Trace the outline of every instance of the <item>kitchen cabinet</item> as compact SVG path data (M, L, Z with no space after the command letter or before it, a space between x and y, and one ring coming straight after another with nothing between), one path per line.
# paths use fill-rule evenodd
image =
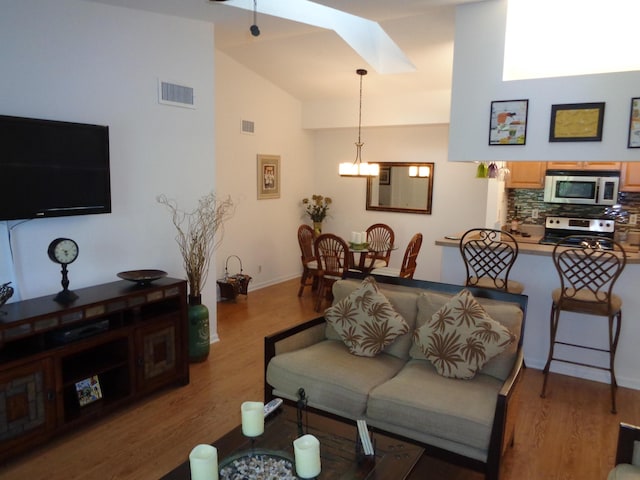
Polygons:
M507 167L510 171L506 184L507 188L516 188L539 189L544 188L544 184L546 167L546 162L507 162Z
M173 384L186 385L189 381L188 334L186 284L184 280L161 278L150 284L139 285L124 280L76 290L79 299L65 306L53 301L54 295L7 304L1 308L0 337L0 462L64 432L98 419L159 389ZM82 384L92 385L91 392L95 393L99 385L99 394L82 396Z
M547 162L546 169L571 170L620 170L621 166L621 162L606 161L572 162L553 161L555 162Z
M640 192L640 162L623 162L622 164L620 186L620 191L629 192Z

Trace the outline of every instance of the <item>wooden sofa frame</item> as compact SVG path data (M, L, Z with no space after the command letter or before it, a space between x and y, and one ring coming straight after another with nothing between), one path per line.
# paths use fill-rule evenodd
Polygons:
M522 348L528 299L526 295L511 294L496 290L486 289L419 280L373 275L378 283L383 283L431 290L446 293L455 294L465 287L476 297L509 302L518 304L523 313L521 332L518 344L516 361L498 396L495 411L487 459L486 463L476 459L471 458L385 431L385 435L398 438L422 446L427 454L443 460L484 474L487 480L499 480L501 459L507 448L513 446L519 392L518 385L525 367ZM264 385L265 403L273 398L271 388L267 382L266 373L269 362L276 354L276 345L286 339L312 328L325 323L324 317L319 317L268 336L264 340ZM359 273L349 273L345 278L361 279L368 275Z

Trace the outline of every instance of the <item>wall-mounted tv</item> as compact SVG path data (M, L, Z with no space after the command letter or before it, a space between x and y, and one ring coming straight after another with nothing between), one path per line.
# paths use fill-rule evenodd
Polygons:
M111 211L109 152L109 131L107 126L17 117L0 115L0 220L11 220L107 213Z

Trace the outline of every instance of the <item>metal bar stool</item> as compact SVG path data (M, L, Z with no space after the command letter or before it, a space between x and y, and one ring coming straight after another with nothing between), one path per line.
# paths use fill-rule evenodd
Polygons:
M622 299L613 292L613 288L626 264L627 256L621 245L614 241L606 240L613 250L603 250L600 237L573 235L564 238L555 246L552 255L553 260L560 277L560 287L552 291L552 303L550 317L550 346L548 358L543 371L544 379L541 397L545 397L550 365L553 360L608 371L611 377L611 391L612 413L616 413L616 396L617 384L614 367L622 316ZM557 340L556 336L561 311L608 317L608 348L599 348ZM609 366L604 366L580 362L554 356L554 348L556 344L595 351L609 353Z
M470 286L495 289L517 294L521 294L524 290L524 285L519 282L509 279L510 271L517 258L519 250L517 240L508 233L500 230L481 228L474 228L465 232L461 238L459 248L465 266L466 274L465 286Z

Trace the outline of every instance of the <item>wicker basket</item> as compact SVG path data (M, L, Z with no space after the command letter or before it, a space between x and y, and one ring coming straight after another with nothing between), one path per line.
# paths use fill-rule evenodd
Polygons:
M220 288L221 297L234 300L238 294L248 295L248 285L252 277L243 273L242 260L236 255L232 255L227 258L225 264L225 276L217 281ZM239 265L240 273L229 274L229 260L233 258L237 259Z

